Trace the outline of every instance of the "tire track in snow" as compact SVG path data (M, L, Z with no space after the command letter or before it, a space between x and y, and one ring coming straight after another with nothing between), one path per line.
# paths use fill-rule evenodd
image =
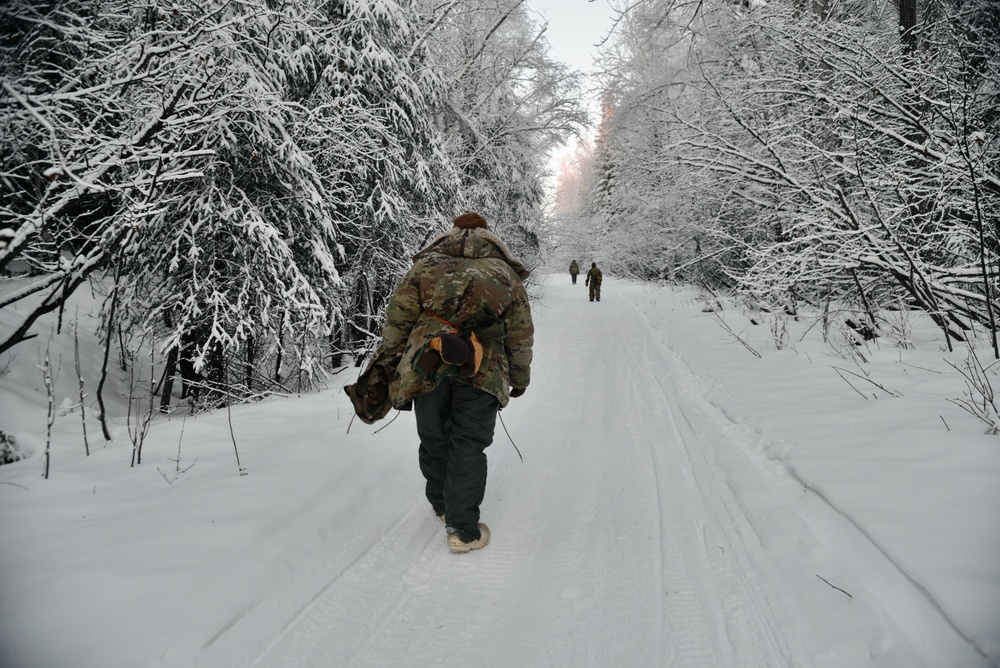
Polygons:
M732 665L724 625L717 625L709 612L714 602L706 599L708 561L699 547L699 538L686 495L696 487L682 481L661 453L660 442L651 442L650 433L670 433L654 412L646 409L645 377L634 361L648 345L621 314L621 307L606 299L602 304L584 305L586 318L580 318L580 305L570 305L564 320L576 323L582 332L566 341L551 362L564 371L560 385L568 394L565 401L555 401L550 391L543 392L546 398L517 415L529 424L548 414L568 420L565 428L579 440L570 450L557 448L552 458L566 460L557 480L550 477L559 467L554 462L537 473L527 471L528 481L517 480L515 499L531 497L520 489L556 488L560 504L548 515L528 502L504 509L507 515L527 514L554 541L564 546L558 559L532 566L539 574L527 577L541 586L572 591L576 582L586 583L579 588L590 592L591 610L554 612L549 620L532 618L530 624L513 627L496 646L508 648L531 631L524 626L541 623L558 629L581 624L588 628L586 648L562 655L544 646L531 665L622 665L641 656L634 665L711 666ZM517 609L538 605L528 596ZM581 574L577 581L564 575L568 572Z
M641 564L627 560L637 541L630 522L634 514L627 505L613 502L632 482L622 476L622 467L608 466L608 452L616 448L607 429L618 406L594 388L614 386L616 366L601 359L603 352L589 338L608 340L612 333L594 319L597 313L579 288L577 300L565 301L570 289L549 291L565 299L551 319L540 313L539 339L548 341L557 327L560 342L549 354L538 356L539 372L530 389L532 401L512 403L511 424L515 434L531 433L535 438L525 443L525 466L506 457L491 475L492 495L498 501L498 518L514 522L494 533L499 541L510 542L517 578L496 638L490 639L488 656L505 656L509 665L622 665L621 658L635 656L638 645L654 659L658 627L646 619L651 600L643 579L629 581Z
M694 476L688 450L698 441L686 415L674 404L681 394L674 375L669 386L650 369L670 368L662 363L661 346L651 340L652 329L634 325L631 347L641 353L627 356L635 381L632 386L638 401L644 399L648 406L661 408L645 411L646 427L637 433L637 437L646 438L655 467L660 472L661 514L671 534L682 538L662 545L667 576L674 582L691 583L690 587L681 590L681 599L671 611L671 619L695 620L712 630L696 632L689 628L690 640L679 645L677 654L667 662L671 665L782 665L774 638L776 629L773 624L762 623L755 599L748 594L739 599L731 593L745 587L749 573L740 568L735 578L731 562L743 548L739 541L726 540L728 550L716 551L712 545L726 532L718 524L718 515L710 500L718 497L718 489L702 489ZM622 302L627 322L646 324L640 312L619 293L614 297ZM661 438L649 438L654 434L661 434Z
M618 295L631 313L631 320L642 325L635 329L642 337L644 358L653 361L653 365L636 365L636 373L643 377L642 386L657 395L666 413L663 421L666 431L674 437L667 440L688 490L681 500L685 505L696 501L698 544L706 564L710 582L704 583L710 599L707 613L713 616L719 639L728 642L730 655L725 656L725 665L787 665L788 648L779 623L747 553L746 538L756 543L756 536L739 507L728 482L704 458L701 436L687 412L693 409L688 398L699 396L700 388L694 387L687 367L676 362L663 338L658 342L652 340L655 330L638 305L622 295ZM671 370L669 382L648 371L649 366ZM699 414L699 423L716 422L712 415ZM725 431L721 428L711 430L714 437L724 437ZM728 518L732 523L720 523L720 518Z
M538 312L539 342L534 378L526 400L515 400L504 415L526 458L522 466L512 448L497 449L502 431L489 451L491 472L483 518L493 527L493 543L485 550L458 557L447 552L442 526L424 508L402 513L399 522L317 591L251 663L258 668L329 665L346 666L429 666L473 650L482 665L634 665L703 666L772 665L742 603L725 592L738 586L706 546L706 534L721 533L688 469L682 432L671 413L648 409L648 405L669 406L670 394L641 361L657 352L612 288L601 304L564 302L567 290L549 288L555 309Z
M687 390L674 393L686 401L673 409L678 425L694 434L707 431L722 436L732 449L721 456L744 460L761 473L757 485L766 479L767 495L746 487L751 477L745 471L737 485L717 477L726 475L698 449L689 449L689 455L701 477L705 489L721 489L719 508L731 516L736 533L755 547L751 552L738 553L735 563L741 572L754 577L738 579L761 623L774 630L773 638L784 639L776 649L792 665L843 665L803 654L801 643L789 644L780 629L794 626L815 645L819 637L837 638L837 625L844 626L844 619L825 624L826 610L817 610L815 597L807 599L802 592L782 583L797 579L799 587L824 569L836 571L853 583L848 587L853 593L852 632L869 636L872 645L862 658L891 665L978 665L985 656L953 623L920 583L914 581L860 524L805 481L788 464L755 458L746 432L754 431L753 440L765 435L756 426L749 426L711 396L714 390L696 377L696 371L661 338L660 354L684 381ZM779 571L783 567L761 557L761 533L772 538L778 524L786 539L794 530L802 556L792 572ZM937 615L955 636L929 646L927 639L942 637L932 620ZM656 330L638 303L628 300L647 332ZM778 607L755 605L765 599L782 602ZM812 493L803 504L799 493L804 489ZM840 628L841 637L851 631ZM698 445L697 437L688 442Z
M522 464L500 428L489 452L490 479L482 518L493 528L493 543L483 551L457 556L447 552L443 529L415 491L415 509L384 508L374 527L352 519L350 526L366 528L346 538L329 566L308 574L279 603L266 599L213 637L212 650L258 629L261 640L246 650L240 667L289 668L296 666L420 666L465 663L487 666L782 666L879 665L879 648L861 647L864 661L834 663L833 657L807 654L839 631L816 630L825 618L801 602L803 584L819 588L832 605L847 605L815 579L811 560L801 559L786 579L782 562L761 546L776 520L789 521L809 551L819 547L785 486L761 499L745 488L748 464L726 462L751 455L747 435L712 404L705 385L651 326L641 307L626 299L626 291L608 284L601 304L589 304L583 287L550 283L535 318L538 329L533 380L525 399L514 400L502 414L526 460ZM880 609L852 584L852 608L869 628L878 626ZM904 648L880 664L916 666ZM312 522L329 522L345 516L340 513L308 513ZM361 484L378 485L378 478L362 476ZM235 624L243 633L223 633ZM361 505L351 515L366 515Z
M540 532L527 532L528 543L497 539L486 551L456 558L446 551L443 527L432 519L429 533L424 525L418 535L426 537L415 563L400 574L400 565L413 561L412 552L393 547L400 542L394 534L404 530L399 525L318 592L312 601L291 620L254 666L336 665L423 665L457 647L476 645L476 635L495 625L497 614L488 607L469 606L469 600L489 600L502 609L510 609L509 599L517 589L510 584L520 582L521 556L532 551L531 542L537 545L541 538ZM560 325L554 336L545 337L536 348L536 356L545 357L553 347L557 349L567 326L565 319L553 318ZM508 467L521 465L510 448L497 452L497 437L489 457ZM533 381L533 387L547 385L557 368L541 366ZM364 605L366 616L344 614L345 608ZM400 577L399 587L385 587L386 579ZM413 521L413 511L400 522ZM426 629L423 634L413 632L414 627ZM413 636L424 639L414 647ZM491 484L497 474L491 470Z
M317 633L335 612L328 609L331 604L340 601L339 591L344 588L344 579L351 579L358 571L359 566L372 559L374 554L392 544L392 535L398 533L405 523L415 523L415 511L410 510L383 538L375 542L339 571L324 585L318 589L312 597L294 613L249 665L253 667L273 665L293 666L298 665L306 665L304 656L318 643L310 643L311 639L322 640L322 632ZM274 662L276 656L280 656L280 660Z

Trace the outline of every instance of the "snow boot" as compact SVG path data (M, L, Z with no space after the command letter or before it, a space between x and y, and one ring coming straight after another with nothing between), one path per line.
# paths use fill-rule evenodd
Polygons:
M490 540L490 530L486 524L478 522L479 535L478 539L472 532L468 532L452 527L448 527L448 542L449 550L453 553L464 553L482 548L489 544Z

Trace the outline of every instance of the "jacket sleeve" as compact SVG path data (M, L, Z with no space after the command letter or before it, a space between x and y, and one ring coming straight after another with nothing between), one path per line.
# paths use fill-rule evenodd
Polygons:
M532 359L533 334L534 330L527 293L519 280L515 289L515 298L503 315L508 328L508 334L504 341L505 351L507 356L510 378L510 385L515 388L526 388L530 382L530 367Z
M386 320L382 334L383 341L382 345L388 360L395 360L401 358L411 331L422 311L419 289L420 283L418 274L415 265L403 278L393 294L386 309Z

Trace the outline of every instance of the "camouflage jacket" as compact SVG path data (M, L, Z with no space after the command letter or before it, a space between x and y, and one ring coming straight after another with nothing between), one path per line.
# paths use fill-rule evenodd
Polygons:
M569 271L571 275L575 275L579 274L579 267L576 261L572 261L569 267Z
M589 284L592 281L598 285L600 285L602 281L602 275L601 270L595 267L588 270L587 277L585 282Z
M414 397L434 390L434 384L413 370L414 355L426 343L443 332L452 331L442 320L459 328L487 303L507 324L507 335L504 339L483 342L483 361L477 373L464 381L497 397L502 407L508 403L510 387L525 388L529 384L534 330L526 291L521 281L530 274L522 263L512 256L500 239L486 229L463 229L455 228L437 237L424 249L414 256L414 264L398 285L387 307L382 346L387 357L395 361L390 370L390 397L394 407L402 407Z

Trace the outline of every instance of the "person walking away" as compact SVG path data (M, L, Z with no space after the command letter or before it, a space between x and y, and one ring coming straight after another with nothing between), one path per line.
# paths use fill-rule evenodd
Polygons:
M587 277L585 281L585 285L589 285L589 299L591 302L596 301L600 302L602 275L600 269L598 269L595 262L592 262L591 269L587 272Z
M413 257L413 265L400 282L387 307L382 346L389 368L389 397L394 408L406 409L412 400L419 440L419 466L426 481L425 496L440 519L446 522L447 544L453 554L484 548L490 541L489 527L480 521L480 506L484 498L487 479L486 448L492 443L498 409L507 405L509 398L522 396L529 384L534 329L527 294L522 282L530 273L489 228L485 219L478 213L467 213L454 218L454 227L434 239Z
M576 260L572 260L570 265L569 272L571 276L572 284L576 284L579 271L579 266Z

